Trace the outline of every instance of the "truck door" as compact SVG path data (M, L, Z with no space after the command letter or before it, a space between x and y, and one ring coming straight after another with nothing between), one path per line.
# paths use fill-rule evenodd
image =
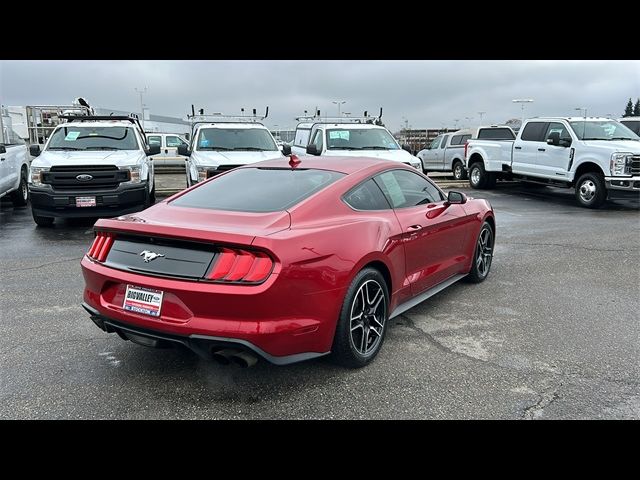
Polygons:
M526 123L520 135L514 140L512 155L512 173L531 175L537 175L540 171L537 160L539 149L544 153L546 145L544 134L547 128L548 122L538 121L530 121Z
M10 154L4 144L0 143L0 196L6 193L10 187L9 172Z
M552 179L566 179L570 160L570 153L571 149L569 145L572 141L570 132L566 126L560 122L549 122L544 135L545 144L551 133L557 132L561 140L563 139L568 142L559 146L551 145L547 144L538 148L538 153L536 161L539 175Z
M443 159L443 151L439 148L441 144L443 136L441 135L433 140L429 146L429 148L424 152L422 160L425 170L441 170L441 166Z

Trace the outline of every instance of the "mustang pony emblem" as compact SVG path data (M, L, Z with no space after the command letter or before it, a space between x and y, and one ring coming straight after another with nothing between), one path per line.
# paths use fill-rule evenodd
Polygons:
M144 257L144 262L147 263L159 257L165 257L165 255L164 254L160 254L147 250L143 250L139 255Z

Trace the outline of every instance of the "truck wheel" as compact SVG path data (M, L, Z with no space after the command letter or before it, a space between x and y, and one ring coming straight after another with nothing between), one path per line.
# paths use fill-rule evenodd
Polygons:
M469 179L471 187L475 189L480 189L491 188L495 186L496 179L495 175L486 172L484 166L482 162L478 162L471 165L469 172Z
M52 226L54 222L54 218L52 217L48 217L40 216L33 214L33 218L36 224L41 227L50 227Z
M578 181L576 182L575 191L576 199L581 206L588 208L598 208L605 203L607 194L603 174L596 172L587 172L579 177Z
M26 206L29 198L29 194L27 182L27 176L24 167L21 172L21 176L20 181L19 188L11 194L11 199L14 207Z
M454 179L459 180L466 180L467 178L467 173L461 161L456 161L453 165L452 171L453 173Z

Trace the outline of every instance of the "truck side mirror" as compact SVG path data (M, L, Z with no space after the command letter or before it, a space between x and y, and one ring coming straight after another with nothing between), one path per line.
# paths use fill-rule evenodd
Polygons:
M551 132L547 138L546 141L547 144L555 146L559 146L560 144L560 133L558 132Z
M559 142L560 144L560 146L567 147L571 146L572 142L572 140L569 136L569 138L560 138Z
M156 155L160 154L160 146L158 145L150 145L147 151L147 155L149 156Z
M29 147L29 151L31 156L35 157L39 156L41 152L40 145L38 144L34 144Z
M186 156L190 156L191 152L188 147L187 145L182 144L177 147L177 152L179 155Z
M317 150L317 146L314 144L309 144L306 149L306 153L312 155L318 155L321 153Z
M281 150L284 156L287 156L291 154L291 146L289 145L283 144Z
M411 149L410 145L406 144L403 144L402 147L402 149L410 153L412 153L412 149Z

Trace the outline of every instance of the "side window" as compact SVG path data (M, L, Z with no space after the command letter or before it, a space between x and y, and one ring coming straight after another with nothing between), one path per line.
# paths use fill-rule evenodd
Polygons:
M312 143L315 145L318 152L321 152L323 148L323 131L319 129L315 132L314 136L313 141Z
M570 139L571 137L568 131L565 126L561 123L557 122L550 122L547 127L546 132L544 136L545 142L551 133L558 132L560 139Z
M176 136L167 136L165 137L166 147L175 147L179 146L184 143Z
M437 149L440 142L442 138L443 137L439 136L432 141L430 145L430 149Z
M345 202L354 209L367 211L372 210L381 210L390 209L389 203L380 189L373 179L367 181L348 192L343 197Z
M547 123L545 122L530 122L526 124L521 136L521 140L525 141L529 141L540 142L544 141L544 133L546 129Z
M426 179L415 173L404 170L391 170L383 173L374 178L391 204L395 208L405 208L443 201L444 199L439 190Z
M460 145L461 143L462 135L455 135L453 136L452 136L450 144L451 146Z
M161 136L154 135L152 136L147 136L147 139L149 146L156 145L161 146Z
M449 137L450 136L445 135L442 139L442 143L441 143L439 148L442 149L444 149L446 147L447 141Z
M467 141L471 139L471 135L464 135L461 137L460 144L463 145L467 142Z
M309 142L310 130L308 129L298 129L295 134L294 145L297 146L301 147L305 147L305 149Z

